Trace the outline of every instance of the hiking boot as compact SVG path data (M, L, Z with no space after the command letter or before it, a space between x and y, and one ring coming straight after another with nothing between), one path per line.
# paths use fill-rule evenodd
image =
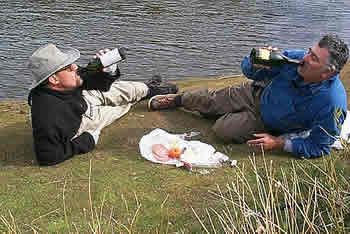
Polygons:
M149 91L147 95L144 99L147 99L157 95L176 94L178 91L176 84L171 83L162 81L162 80L161 76L157 75L154 75L151 79L145 82L149 89Z
M151 98L148 102L148 109L151 110L159 110L177 108L175 107L181 106L181 95L177 94L170 94L166 95L158 95Z

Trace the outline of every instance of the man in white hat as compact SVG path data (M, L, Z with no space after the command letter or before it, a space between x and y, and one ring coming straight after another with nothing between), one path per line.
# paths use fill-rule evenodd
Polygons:
M103 72L79 72L78 67L74 62L80 57L79 51L71 48L58 48L52 44L47 44L37 49L29 59L29 67L33 74L33 81L28 98L28 102L31 108L34 148L38 163L42 165L53 165L64 161L78 154L86 153L92 150L98 142L100 131L105 127L128 112L132 105L143 99L149 98L158 94L176 93L178 89L174 84L162 82L160 77L155 77L148 82L116 81L120 76L120 71L116 64L104 68ZM101 56L109 50L102 50L96 56Z

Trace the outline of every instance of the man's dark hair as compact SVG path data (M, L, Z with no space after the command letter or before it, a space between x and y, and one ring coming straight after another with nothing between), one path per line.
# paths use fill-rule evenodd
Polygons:
M349 50L347 44L341 39L336 35L329 34L327 35L326 35L320 40L318 44L320 48L328 48L329 55L328 62L332 69L337 73L339 73L348 60L349 54Z

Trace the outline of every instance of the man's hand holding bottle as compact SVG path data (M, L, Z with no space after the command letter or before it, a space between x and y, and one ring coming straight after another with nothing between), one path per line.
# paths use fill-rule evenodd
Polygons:
M116 48L112 50L108 49L105 49L98 51L91 61L89 63L86 68L87 72L106 72L111 74L114 75L117 69L117 63L118 63L126 59L125 48Z

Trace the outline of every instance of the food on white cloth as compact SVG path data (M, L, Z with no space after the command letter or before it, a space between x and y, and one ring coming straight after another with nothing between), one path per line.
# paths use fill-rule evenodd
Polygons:
M155 158L160 161L163 162L165 162L169 160L168 153L169 155L169 151L168 150L164 145L160 144L153 144L152 147L152 152Z

